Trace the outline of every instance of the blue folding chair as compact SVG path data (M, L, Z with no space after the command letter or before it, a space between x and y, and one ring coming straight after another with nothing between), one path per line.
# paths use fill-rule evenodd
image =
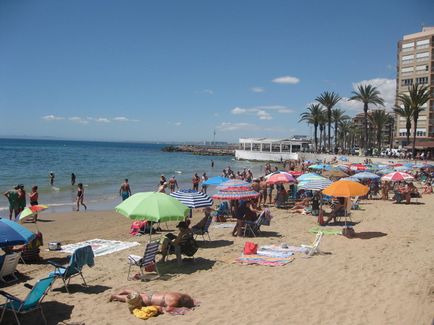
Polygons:
M6 310L12 311L15 317L17 324L20 325L21 323L19 320L19 315L34 311L39 309L42 317L45 324L47 324L47 321L43 312L41 304L42 301L47 294L51 287L55 279L53 275L38 281L33 287L26 284L25 286L32 289L24 300L22 300L4 291L0 291L0 295L6 298L6 302L0 306L3 310L0 319L0 325L2 323Z
M51 276L55 276L61 278L64 283L67 292L69 293L68 286L71 279L73 277L80 275L83 280L85 286L87 286L86 282L82 273L82 269L84 265L88 265L90 267L94 267L94 256L93 251L90 245L78 248L77 248L70 257L69 264L67 265L61 265L57 263L52 261L48 261L48 263L54 266L55 270L49 274Z

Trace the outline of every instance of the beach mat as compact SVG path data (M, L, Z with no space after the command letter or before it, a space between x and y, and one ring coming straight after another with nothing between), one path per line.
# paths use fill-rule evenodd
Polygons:
M270 257L253 254L251 255L244 255L244 254L234 260L234 263L244 265L255 265L276 266L283 266L293 261L295 259L292 257L288 258L274 257Z
M110 240L98 239L94 239L72 244L64 245L60 251L66 253L72 254L77 248L83 247L89 245L92 247L93 252L95 256L100 256L109 254L139 245L139 242L126 242Z
M328 228L317 226L311 228L307 231L310 233L314 233L315 234L321 231L325 235L342 235L342 229L336 229Z
M287 244L284 244L280 245L261 245L258 250L258 254L261 255L267 255L271 257L273 256L265 252L269 252L279 254L279 253L286 254L292 253L291 255L287 255L289 256L293 255L295 253L307 253L308 249L304 247L298 246L292 246ZM274 256L277 257L286 257L284 256ZM284 247L281 246L284 245Z

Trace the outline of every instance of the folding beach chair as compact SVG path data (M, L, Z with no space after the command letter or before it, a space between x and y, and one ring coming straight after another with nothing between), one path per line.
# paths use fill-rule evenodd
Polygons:
M20 323L18 315L23 314L34 311L39 309L42 317L45 324L47 323L45 316L42 309L41 303L44 298L50 289L56 277L51 276L40 280L33 286L25 284L25 286L31 289L26 298L22 300L4 291L0 291L0 295L6 298L6 302L0 306L3 310L0 319L0 324L4 324L2 323L6 310L12 311L15 317L17 324L20 325Z
M0 280L6 283L8 283L19 280L18 279L14 273L16 272L16 268L21 257L21 252L16 253L8 254L4 255L4 260L0 270ZM4 277L8 276L12 278L12 280L7 281Z
M131 267L135 266L139 267L141 273L141 277L143 280L145 273L144 275L144 270L146 267L150 267L154 266L155 271L159 277L160 276L155 260L155 258L159 248L159 244L160 244L159 240L155 240L147 243L144 253L143 257L135 255L128 255L129 270L128 271L127 280L131 280L134 279L130 277Z
M192 227L191 229L194 235L195 235L195 240L199 234L200 235L201 235L204 241L205 239L204 235L207 234L210 241L211 239L209 233L209 228L212 222L212 216L209 216L205 224L202 228L198 228Z
M83 280L84 284L87 288L87 284L82 273L82 269L84 265L88 265L90 267L94 267L94 256L92 248L90 245L78 248L77 248L70 257L69 264L67 265L61 265L57 263L52 261L48 261L48 263L54 266L55 270L48 275L61 278L63 282L67 292L69 293L68 286L70 282L71 278L80 275Z
M312 256L315 254L322 254L321 250L319 248L320 244L324 234L322 233L324 232L319 231L316 236L314 242L313 241L312 245L302 245L300 246L309 249L309 250L307 253L308 256Z
M260 229L261 225L265 224L265 210L261 212L261 213L257 219L256 221L245 221L244 232L244 238L248 232L249 233L253 235L255 237L260 234Z

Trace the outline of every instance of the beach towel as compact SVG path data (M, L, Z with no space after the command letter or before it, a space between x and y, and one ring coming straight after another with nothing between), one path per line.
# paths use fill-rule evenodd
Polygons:
M257 255L269 257L283 258L287 258L293 255L295 254L291 251L283 252L285 251L278 251L272 250L260 249L257 251Z
M214 228L233 228L235 227L235 223L223 223L221 224L215 224L210 227Z
M304 247L298 246L294 246L286 244L283 244L279 245L264 245L259 248L262 251L269 251L285 253L289 252L294 253L307 253L308 249Z
M126 242L110 240L98 239L93 239L82 242L62 246L61 252L72 254L77 248L83 247L89 245L92 247L93 252L94 256L100 256L109 254L139 245L139 242Z
M283 266L293 261L295 259L293 258L289 258L271 257L256 255L241 255L241 256L235 259L234 263L245 265L245 264L250 265L255 265L276 266Z
M321 227L313 227L308 230L311 233L315 233L321 232L325 235L342 235L342 229L337 229Z

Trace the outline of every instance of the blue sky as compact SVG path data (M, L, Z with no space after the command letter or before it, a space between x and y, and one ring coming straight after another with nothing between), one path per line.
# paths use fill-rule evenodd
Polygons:
M240 1L143 1L85 0L63 1L0 0L0 105L1 123L0 136L30 136L36 138L46 136L75 139L157 141L192 141L211 140L216 129L216 140L234 141L243 136L284 137L295 134L311 134L311 128L298 123L300 113L324 90L335 91L345 98L349 96L355 83L368 81L379 87L388 104L392 104L395 86L397 42L403 35L420 31L422 25L434 26L434 4L433 0L395 1ZM351 116L361 110L357 104L344 101L340 104Z

